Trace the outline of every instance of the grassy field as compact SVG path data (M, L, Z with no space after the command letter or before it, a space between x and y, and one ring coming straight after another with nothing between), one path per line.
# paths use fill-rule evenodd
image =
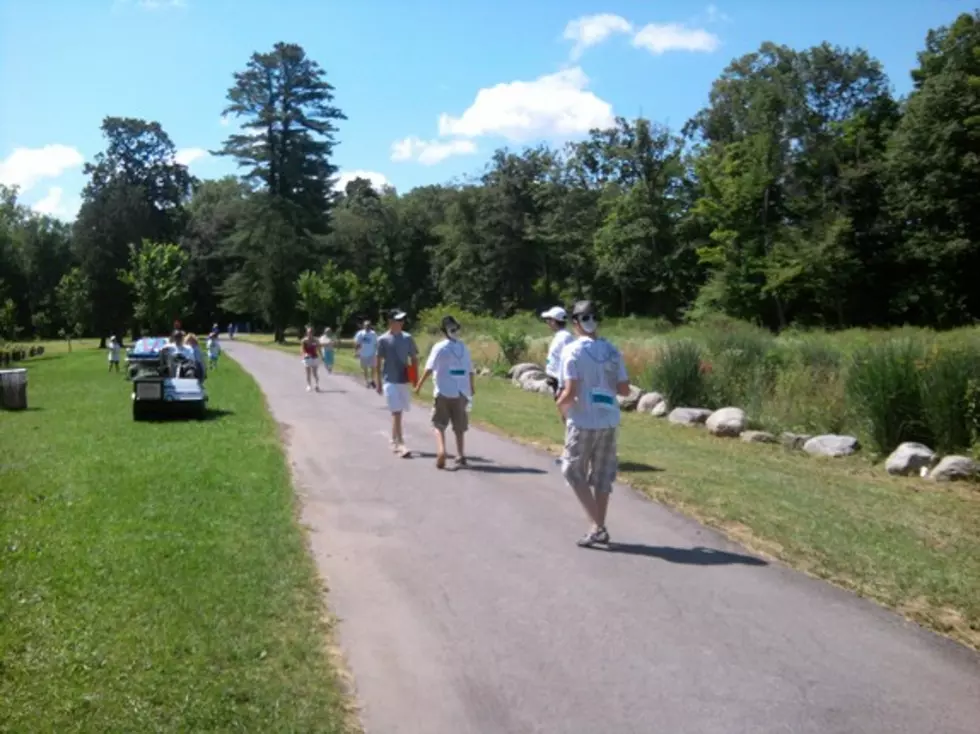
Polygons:
M121 376L106 374L105 353L78 342L71 356L58 344L43 357L29 360L29 411L0 415L0 731L34 734L80 732L345 732L353 720L330 657L328 624L321 601L322 590L296 519L290 479L275 425L254 382L229 360L208 380L213 415L203 422L132 423L128 385Z
M965 485L939 485L916 479L894 479L862 456L824 461L775 446L715 438L702 431L677 427L646 415L626 414L620 440L621 480L720 529L757 550L899 610L908 617L980 650L980 493ZM488 377L479 380L472 418L488 428L558 452L563 431L547 398L519 390L505 380ZM296 342L274 346L267 335L240 336L255 343L298 353ZM350 349L341 349L337 358L337 370L352 372L356 368Z

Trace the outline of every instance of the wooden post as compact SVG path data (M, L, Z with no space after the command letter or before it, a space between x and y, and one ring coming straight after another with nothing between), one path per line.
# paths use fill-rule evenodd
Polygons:
M27 369L12 369L10 370L0 370L0 407L9 410L27 410Z

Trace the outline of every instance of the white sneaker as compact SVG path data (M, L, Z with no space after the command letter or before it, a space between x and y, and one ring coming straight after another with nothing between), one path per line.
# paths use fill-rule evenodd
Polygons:
M307 385L306 387L306 391L309 392L313 391L312 390L311 386Z

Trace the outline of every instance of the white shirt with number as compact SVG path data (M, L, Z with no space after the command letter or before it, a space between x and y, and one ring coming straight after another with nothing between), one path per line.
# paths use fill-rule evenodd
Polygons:
M378 337L376 332L361 329L355 336L355 344L360 347L359 355L361 359L373 358L376 354Z
M120 359L120 347L118 343L114 342L110 342L108 349L108 360L111 362L118 362Z
M425 370L432 370L434 383L434 395L450 398L470 395L470 375L474 372L470 353L467 346L463 342L446 338L434 345L429 353L425 366Z
M562 383L575 379L577 386L576 397L568 412L568 424L581 429L593 430L617 427L620 422L620 408L616 398L618 384L629 380L622 355L616 347L602 338L581 337L566 346L561 356L562 370Z
M555 378L562 382L562 374L561 361L564 348L575 341L576 337L566 329L560 329L554 335L549 345L547 359L545 369L546 374Z

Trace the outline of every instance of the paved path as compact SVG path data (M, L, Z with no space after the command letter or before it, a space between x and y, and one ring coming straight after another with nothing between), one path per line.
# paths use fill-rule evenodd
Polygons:
M407 415L406 441L430 457L399 459L387 450L388 417L380 397L348 377L326 377L324 394L305 394L299 357L233 341L224 348L258 379L286 436L316 561L329 586L329 604L340 619L340 641L354 674L367 734L743 734L980 734L980 657L850 594L776 565L763 565L714 532L619 487L609 513L613 540L626 544L614 552L578 549L573 543L584 528L580 511L549 457L482 431L471 431L469 452L485 459L468 470L438 472L433 465L426 410L417 408Z

